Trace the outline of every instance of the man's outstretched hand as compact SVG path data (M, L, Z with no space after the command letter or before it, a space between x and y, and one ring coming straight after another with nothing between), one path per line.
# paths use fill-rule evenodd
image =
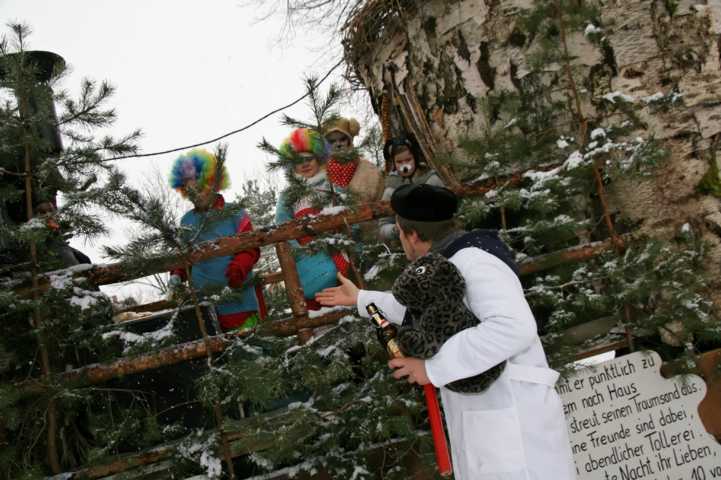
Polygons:
M327 306L336 306L340 305L345 306L356 306L359 289L353 282L338 272L337 277L341 284L340 286L336 287L327 288L316 294L314 299L322 305Z
M425 361L421 359L410 357L406 357L402 358L396 358L389 361L388 366L396 371L393 372L393 378L400 379L406 378L407 382L412 384L425 385L430 383L425 366Z

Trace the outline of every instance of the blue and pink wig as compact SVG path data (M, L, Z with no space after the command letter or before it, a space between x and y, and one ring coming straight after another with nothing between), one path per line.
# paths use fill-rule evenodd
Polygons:
M218 160L215 155L203 149L194 149L179 156L175 161L172 167L169 178L171 187L177 190L183 197L187 197L187 192L185 187L188 181L195 180L198 190L203 190L206 188L215 188L215 192L227 189L230 185L229 175L224 164L219 170L218 167ZM216 186L216 175L222 175Z
M311 155L317 159L320 163L324 163L330 155L331 151L331 147L322 135L317 131L305 128L297 128L291 132L290 136L283 141L278 150L281 156L285 159L295 163L299 161L306 156Z

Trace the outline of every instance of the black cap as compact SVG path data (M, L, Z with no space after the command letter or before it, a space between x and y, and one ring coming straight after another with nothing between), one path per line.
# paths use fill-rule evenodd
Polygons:
M391 198L391 207L396 214L404 219L416 221L435 222L449 220L453 217L458 207L458 198L450 189L424 184L405 184L395 190Z

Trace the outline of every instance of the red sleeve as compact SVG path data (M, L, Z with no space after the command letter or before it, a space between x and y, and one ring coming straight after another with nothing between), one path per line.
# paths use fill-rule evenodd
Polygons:
M233 257L227 268L225 273L229 286L236 288L241 286L257 261L260 257L260 248L251 249L239 252ZM247 214L246 214L241 221L238 226L236 233L248 232L253 230L251 222Z

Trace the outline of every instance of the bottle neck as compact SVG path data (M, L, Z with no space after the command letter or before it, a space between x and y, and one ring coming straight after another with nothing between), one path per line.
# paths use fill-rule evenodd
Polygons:
M380 313L376 312L376 313L372 314L372 318L378 327L383 328L384 328L389 325L389 323Z

